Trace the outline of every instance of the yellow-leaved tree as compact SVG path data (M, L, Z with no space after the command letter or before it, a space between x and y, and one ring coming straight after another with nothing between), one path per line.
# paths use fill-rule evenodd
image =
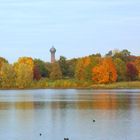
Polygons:
M16 84L18 88L23 88L30 87L31 84L33 79L33 78L34 62L32 58L28 57L23 57L19 58L17 63L14 64L14 68L16 73Z
M3 63L3 64L0 70L0 75L1 87L4 88L14 88L15 86L15 77L16 75L14 69L12 65L7 63Z
M86 78L86 71L85 70L86 68L90 63L91 62L90 57L83 57L85 58L80 58L77 63L76 68L75 75L76 79L81 80L85 80Z

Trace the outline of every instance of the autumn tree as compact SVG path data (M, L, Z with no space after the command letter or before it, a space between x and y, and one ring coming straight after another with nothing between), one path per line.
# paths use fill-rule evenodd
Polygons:
M77 62L77 64L75 70L75 75L76 79L81 80L91 81L92 79L92 68L99 64L99 63L101 59L99 55L98 56L96 55L92 55L90 56L78 59Z
M135 65L138 72L138 77L140 81L140 57L137 57L134 62Z
M8 63L8 62L5 58L1 57L0 58L0 70L1 68L4 63Z
M133 64L135 63L129 62L128 62L126 66L127 70L127 76L128 80L131 80L132 81L137 79L138 74L138 70L137 70L135 65Z
M94 67L92 71L93 73L93 81L97 83L104 83L115 82L117 79L117 73L116 68L111 58L104 58L99 65Z
M33 71L31 71L30 67L28 67L30 66L24 63L19 63L18 67L16 71L16 84L18 88L25 88L30 87L31 84L33 79Z
M92 81L92 69L100 63L101 59L101 55L97 56L98 55L93 55L88 58L90 58L90 62L88 66L84 68L86 69L84 70L85 72L85 80L90 81Z
M85 80L86 78L85 70L88 65L89 67L90 61L91 61L89 57L86 57L78 59L76 67L75 71L76 69L75 74L76 79L81 80Z
M33 82L33 77L34 63L32 58L28 57L21 57L23 58L19 58L17 63L14 64L14 68L16 73L16 84L18 88L23 88L30 87L32 80Z
M18 63L27 64L30 68L31 69L33 70L34 64L34 62L32 58L30 57L21 57L18 59Z
M56 63L51 64L51 68L50 79L53 80L57 80L62 78L62 73L60 68L59 63L56 62Z
M1 68L0 73L1 86L4 88L14 88L15 86L15 78L16 76L13 66L7 63L4 63Z

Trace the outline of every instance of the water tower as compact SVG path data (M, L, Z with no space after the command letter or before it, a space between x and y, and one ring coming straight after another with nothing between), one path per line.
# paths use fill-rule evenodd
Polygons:
M54 63L55 61L55 57L56 49L52 46L51 50L50 48L51 56L51 63Z

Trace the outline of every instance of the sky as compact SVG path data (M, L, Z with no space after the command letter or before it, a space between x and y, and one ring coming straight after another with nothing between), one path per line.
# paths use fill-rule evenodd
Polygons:
M45 61L50 61L50 54L49 49L54 45L57 50L56 57L58 60L60 56L64 56L69 59L88 55L96 53L106 54L110 50L117 49L121 50L126 49L130 50L134 55L140 55L140 0L0 0L0 56L5 58L11 63L12 63L22 56L29 56L35 58L39 58Z

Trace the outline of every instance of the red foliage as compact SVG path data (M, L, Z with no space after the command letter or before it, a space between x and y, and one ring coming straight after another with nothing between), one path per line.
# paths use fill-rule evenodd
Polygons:
M38 65L35 65L33 70L34 74L34 80L40 80L41 78L41 76Z
M127 72L128 80L135 80L137 77L138 76L138 72L135 65L131 62L129 62L128 64L127 62L126 69L127 67Z

